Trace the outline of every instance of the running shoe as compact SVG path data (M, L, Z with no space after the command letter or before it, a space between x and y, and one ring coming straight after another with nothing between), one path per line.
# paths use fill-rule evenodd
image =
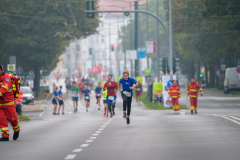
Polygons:
M123 113L123 118L126 118L126 113Z
M76 111L78 111L77 107L76 106Z
M14 133L13 138L13 140L17 140L19 136L20 130L18 132Z
M98 111L100 111L100 108L98 108Z
M191 115L193 115L193 110L191 110Z
M115 115L115 111L113 109L113 115Z
M88 112L88 109L86 109L86 112Z
M108 118L109 118L108 114L107 117Z
M3 138L0 138L0 141L9 141L9 138L5 137L1 137Z
M197 111L195 111L195 114L197 114Z
M62 115L65 115L65 113L62 113Z
M103 116L104 116L105 119L106 116L105 112Z
M130 122L130 118L126 118L126 122L129 126Z
M114 117L113 116L112 112L110 115L110 118Z

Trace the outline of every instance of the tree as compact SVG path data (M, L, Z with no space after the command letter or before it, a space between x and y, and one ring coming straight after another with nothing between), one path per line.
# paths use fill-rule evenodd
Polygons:
M17 57L17 64L23 68L25 72L31 71L35 71L34 88L37 93L39 90L40 70L52 70L56 65L59 60L59 56L63 53L68 44L75 38L79 38L84 37L90 34L96 33L96 29L99 21L97 16L93 19L88 19L84 13L86 6L86 1L75 1L67 2L63 0L54 1L50 0L49 1L39 0L31 1L29 0L23 1L6 0L0 2L0 9L4 14L0 15L0 58L3 64L6 65L8 61L8 56L13 55ZM62 34L60 37L57 33ZM70 35L65 37L63 35Z

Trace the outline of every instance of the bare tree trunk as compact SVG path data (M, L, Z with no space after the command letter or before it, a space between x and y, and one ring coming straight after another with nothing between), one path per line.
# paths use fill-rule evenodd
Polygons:
M35 76L34 81L34 90L36 94L37 97L39 97L40 89L40 68L38 64L36 64L34 68L34 72Z
M206 86L207 89L209 87L208 76L208 68L209 67L205 66L205 76L206 82L205 80Z

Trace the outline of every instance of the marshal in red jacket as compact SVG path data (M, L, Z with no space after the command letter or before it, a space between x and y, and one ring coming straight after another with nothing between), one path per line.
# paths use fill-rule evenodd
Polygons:
M0 74L0 107L3 108L4 108L14 105L15 103L14 95L12 89L12 85L10 77L7 73L3 72L1 76Z

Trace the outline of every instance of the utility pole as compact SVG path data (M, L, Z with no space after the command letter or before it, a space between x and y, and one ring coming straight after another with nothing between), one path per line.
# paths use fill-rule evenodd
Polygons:
M135 44L134 47L135 45L135 50L138 50L138 13L135 13ZM135 77L138 77L139 75L139 61L137 58L135 61ZM138 10L138 1L136 1L135 4L135 10Z
M130 41L131 48L132 50L133 46L133 39L132 32L133 34L132 29L132 23L129 24L131 25L130 28L131 26L130 30L131 34L130 32L130 40L131 42ZM131 75L133 78L133 61L134 60L130 59L131 65ZM132 17L131 12L130 14L130 23L132 19ZM130 11L132 7L131 1L130 4Z
M157 21L157 80L159 83L160 79L160 73L159 66L160 52L159 54L160 50L160 44L159 40L160 42L159 37L159 24ZM159 18L159 3L158 2L160 1L157 0L157 15Z
M149 36L148 23L148 14L146 17L146 22L147 36L147 42L149 40ZM147 68L149 68L149 57L147 54ZM148 0L146 0L146 9L148 12Z
M117 48L117 52L119 55L119 15L118 18L118 27L117 25L118 29L118 38L117 43L118 41L117 46L118 44ZM118 77L120 74L120 60L118 60ZM118 56L117 57L118 59Z
M109 52L110 50L109 55L110 53L109 58L110 56L109 65L109 74L112 74L111 59L111 27L110 29L111 26L109 22L109 49L110 47Z
M125 39L126 38L125 33L125 15L123 15L123 30L124 38L122 39ZM126 66L127 60L126 55L126 51L124 51L124 70L126 70ZM123 9L124 11L124 8Z
M170 45L169 47L170 51L168 52L170 52L169 56L170 70L170 76L172 80L173 76L173 64L172 57L173 59L172 52L172 13L171 0L169 0L169 42L170 40L169 45Z

